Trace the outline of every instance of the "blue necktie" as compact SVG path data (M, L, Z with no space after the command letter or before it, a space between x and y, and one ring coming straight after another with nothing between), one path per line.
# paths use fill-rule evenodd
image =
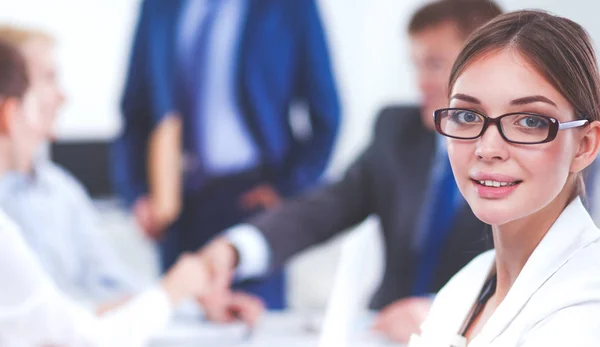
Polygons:
M193 160L190 175L186 179L186 186L192 188L197 188L202 184L203 162L202 134L203 134L201 115L202 106L204 91L203 92L206 73L209 47L212 30L216 21L220 0L205 0L205 14L201 21L198 25L193 40L193 45L189 52L189 56L184 57L180 72L180 77L179 79L181 95L181 106L184 119L184 147L193 154Z
M420 253L417 257L417 270L413 286L412 295L423 295L431 293L431 285L438 263L443 246L452 227L457 208L456 199L458 193L458 189L456 185L448 158L444 158L443 168L438 177L434 179L429 202L429 215L422 230L425 232L425 241Z

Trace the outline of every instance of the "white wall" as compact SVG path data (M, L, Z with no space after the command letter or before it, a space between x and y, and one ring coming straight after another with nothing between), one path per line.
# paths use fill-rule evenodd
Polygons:
M67 101L57 125L59 139L103 139L113 137L117 132L119 126L118 117L118 102L132 33L136 16L138 0L48 0L0 0L0 22L20 25L42 29L55 36L58 42L57 52L60 78L67 94Z

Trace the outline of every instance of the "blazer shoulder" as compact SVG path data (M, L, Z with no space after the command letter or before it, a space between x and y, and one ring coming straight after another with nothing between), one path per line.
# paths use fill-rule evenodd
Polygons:
M572 296L562 298L563 304L567 303L570 305L581 304L587 301L592 301L600 303L600 277L595 275L600 272L600 239L599 238L577 251L553 275L545 284L546 289L542 292L547 293L550 298L558 292L568 291L572 293ZM594 228L594 232L598 234L598 230ZM555 300L556 304L562 300Z
M399 129L403 129L410 125L420 123L420 110L418 106L412 105L390 105L381 109L378 114L375 124L375 133L380 134L385 133L391 129L397 134Z
M263 8L267 6L271 7L276 6L280 9L284 19L288 21L299 32L297 33L306 35L305 29L308 27L312 27L316 22L321 22L321 8L316 0L263 0Z
M267 0L276 2L285 6L288 10L296 12L304 12L309 9L313 8L317 8L319 7L316 0ZM264 0L262 1L268 1Z
M70 172L65 168L52 162L48 162L40 165L39 164L38 171L42 179L50 186L57 187L61 194L67 195L75 198L77 202L83 199L90 200L87 190L83 184Z

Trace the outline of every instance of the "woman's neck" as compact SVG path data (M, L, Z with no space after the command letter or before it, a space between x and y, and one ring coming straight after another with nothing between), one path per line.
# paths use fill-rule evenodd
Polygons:
M549 204L532 215L511 222L500 226L492 226L494 245L496 253L496 261L497 283L495 298L497 302L502 301L512 286L531 255L548 231L565 208L570 200L571 193L563 191Z

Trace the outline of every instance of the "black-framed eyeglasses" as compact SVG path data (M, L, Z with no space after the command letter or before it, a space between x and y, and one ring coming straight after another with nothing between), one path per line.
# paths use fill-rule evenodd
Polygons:
M495 124L502 137L509 143L522 144L537 144L549 142L554 140L559 130L574 128L583 126L591 122L587 119L584 119L560 123L556 118L527 112L508 113L495 118L491 118L474 110L457 108L446 108L434 111L434 120L437 131L442 135L453 138L466 140L475 139L483 135L490 124Z

